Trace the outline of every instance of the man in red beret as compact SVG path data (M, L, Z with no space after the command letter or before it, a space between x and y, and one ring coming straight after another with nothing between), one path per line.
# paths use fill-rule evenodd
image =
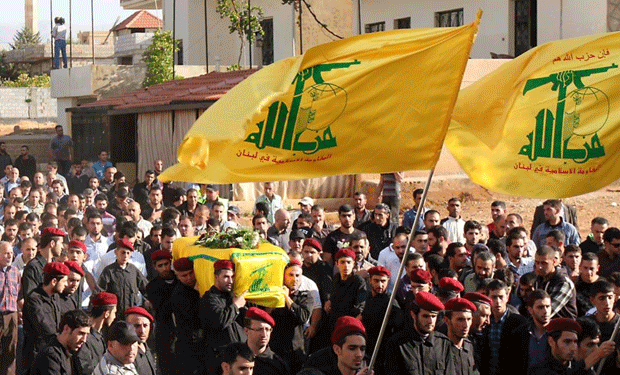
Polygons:
M443 310L444 306L438 298L431 293L420 291L415 295L415 300L410 303L409 309L413 322L413 326L395 334L386 344L385 353L385 374L401 374L421 375L442 373L452 374L450 365L452 361L446 361L452 344L447 336L435 331L435 327L439 313Z
M117 298L115 294L103 292L90 296L90 303L92 306L90 313L91 331L85 343L73 358L72 362L77 375L91 375L104 354L106 349L106 343L103 334L103 330L112 325L116 318L117 312Z
M25 300L27 300L31 292L40 285L43 280L43 269L46 264L53 261L54 258L61 256L63 245L63 240L66 234L57 228L43 228L41 231L41 238L39 244L39 249L36 256L25 266L22 276L22 290Z
M367 352L366 341L366 331L362 323L358 320L349 316L345 316L338 319L330 338L331 346L319 350L311 355L304 366L305 373L315 373L316 370L323 374L366 375L371 373L368 368L364 364L364 359Z
M478 369L475 363L474 356L474 347L472 343L468 338L470 329L472 322L472 315L476 310L476 306L468 300L463 298L458 297L448 301L445 305L445 314L444 319L447 330L447 335L452 344L450 348L453 369L455 374L479 374Z
M461 292L464 290L463 285L457 280L453 278L449 277L444 277L439 280L435 293L438 298L445 304L451 299L459 297Z
M349 247L338 251L335 255L336 264L340 273L335 275L334 285L334 289L330 298L324 306L324 310L328 315L328 329L333 330L334 325L338 319L343 316L349 316L361 318L361 314L364 308L367 297L367 285L363 278L358 275L353 273L355 258L355 254Z
M533 365L528 372L528 375L550 375L577 374L586 373L584 363L579 361L575 361L578 347L578 336L581 332L581 326L574 320L566 318L557 318L550 321L546 328L548 336L547 340L550 347L550 355L547 355L543 362Z
M134 326L137 335L140 340L138 344L138 353L134 363L136 367L137 371L140 375L157 375L157 367L155 360L147 342L151 329L152 324L154 319L150 313L143 308L138 306L135 306L128 309L124 312L125 320L130 324Z
M361 321L366 329L367 333L367 352L372 353L374 349L389 301L390 296L387 292L389 281L391 275L389 270L382 266L376 266L368 270L370 277L370 295L367 300L363 311ZM384 343L396 333L402 329L404 317L398 302L394 300L392 308L382 343ZM375 368L376 373L383 373L383 363L384 345L382 344Z
M95 278L89 270L89 267L85 265L86 255L86 246L82 241L76 240L72 240L67 245L67 256L68 260L77 263L84 272L84 274L76 291L73 295L73 298L78 302L78 308L87 304L87 301L91 294L91 291L97 287Z
M233 342L243 342L247 339L246 334L243 329L238 320L239 316L243 314L246 301L244 297L247 291L238 296L233 295L234 283L234 264L229 260L220 260L214 263L214 285L200 298L200 320L201 326L205 334L209 339L205 342L206 352L206 360L205 364L211 369L216 366L215 361L218 349Z
M56 335L60 318L59 308L56 294L61 293L67 285L67 281L70 270L63 263L57 262L51 262L46 264L43 270L43 282L40 286L33 290L25 302L23 310L24 339L25 337L22 360L24 370L31 367L34 356L45 346L45 344Z
M172 255L170 251L160 249L155 251L151 255L152 263L157 274L157 276L148 283L146 287L146 297L153 307L156 316L154 316L157 328L155 331L155 347L157 354L157 361L162 374L173 374L175 370L173 354L174 326L171 310L169 306L169 302L173 291L179 282L172 270Z
M200 296L194 270L193 261L187 258L178 258L173 263L173 267L179 281L172 292L169 305L173 316L175 325L174 332L176 341L173 355L175 371L178 375L187 374L194 374L201 367L203 347L211 341L211 337L203 342L203 333L201 330L201 319L199 311L200 307ZM183 366L179 366L182 362Z
M280 308L276 308L272 311L271 315L276 323L271 338L271 347L273 351L286 360L290 367L292 373L297 373L301 368L306 359L307 354L305 345L304 328L310 317L312 306L311 300L307 292L299 290L302 282L302 267L299 261L293 260L285 267L284 274L284 283L283 288L286 293L285 298L285 306Z
M76 296L77 291L81 283L84 273L80 265L72 261L63 262L70 270L68 277L66 286L62 292L58 294L58 298L57 302L59 309L61 317L65 312L81 308L81 303Z
M137 305L141 302L139 297L139 293L145 294L147 282L146 277L139 271L137 267L129 262L132 256L134 249L132 244L126 239L121 239L117 241L117 247L114 251L116 258L115 262L105 267L99 278L98 283L101 290L113 293L118 296L118 307L119 311L124 311L129 307Z
M244 331L247 336L247 345L252 351L255 357L255 364L253 374L258 375L287 375L291 373L289 366L280 356L273 352L269 346L272 331L275 325L275 321L267 312L256 307L251 307L245 312L244 323Z
M473 292L464 295L464 298L472 302L476 306L476 310L472 316L472 324L470 328L470 332L469 339L472 343L474 347L474 358L477 368L481 369L483 367L482 360L482 352L485 347L486 339L484 329L489 325L490 321L492 300L487 296L481 293Z

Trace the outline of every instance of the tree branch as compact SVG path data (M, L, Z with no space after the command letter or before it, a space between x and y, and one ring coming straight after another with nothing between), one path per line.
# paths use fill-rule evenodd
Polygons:
M339 39L343 39L343 37L336 34L329 29L326 24L325 24L320 21L319 20L317 16L311 8L311 7L306 0L301 0L304 4L317 23L330 34Z

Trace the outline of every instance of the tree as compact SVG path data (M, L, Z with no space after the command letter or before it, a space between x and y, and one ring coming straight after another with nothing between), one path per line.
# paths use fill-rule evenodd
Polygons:
M21 30L17 31L13 39L13 44L10 44L10 47L15 50L16 49L22 49L29 46L41 44L41 38L39 32L33 34L32 30L25 26Z
M229 30L230 34L237 33L240 40L240 48L237 66L240 65L243 53L245 40L249 40L250 43L255 43L257 34L264 35L260 22L263 15L262 7L254 6L248 7L248 0L218 0L217 5L217 11L222 19L227 17L230 21Z
M152 39L152 44L147 47L143 54L143 60L146 64L146 71L145 78L142 84L145 87L173 80L173 68L174 58L173 54L179 49L172 37L171 31L157 30Z

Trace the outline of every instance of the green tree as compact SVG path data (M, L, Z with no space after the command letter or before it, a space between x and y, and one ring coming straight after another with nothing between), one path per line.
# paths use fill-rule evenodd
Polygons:
M13 43L9 45L13 49L22 49L29 46L41 44L41 38L39 32L33 34L32 30L25 26L21 30L17 31L13 39Z
M255 43L257 34L264 35L260 22L263 15L263 11L261 7L255 6L248 7L248 0L218 0L217 5L217 11L222 19L227 17L230 21L229 30L230 34L237 33L240 40L240 49L237 64L239 67L243 53L245 40L249 40L251 44Z
M143 54L143 60L146 64L146 73L145 78L142 84L145 87L173 80L173 65L174 59L173 55L178 49L178 48L172 37L171 31L157 30L152 39L152 44L147 47Z

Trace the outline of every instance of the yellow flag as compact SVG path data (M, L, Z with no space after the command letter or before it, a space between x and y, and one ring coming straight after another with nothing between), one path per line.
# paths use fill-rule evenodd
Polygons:
M554 198L573 196L596 190L620 178L620 33L609 33L547 43L531 50L497 69L460 92L445 143L472 181L492 190L509 194L529 197Z
M400 30L362 35L318 46L309 50L303 55L282 60L260 70L237 85L208 109L195 123L178 149L178 164L169 168L158 177L162 180L223 183L277 180L290 180L330 175L432 168L438 158L480 17L480 11L475 22L458 28L438 28L414 30Z

